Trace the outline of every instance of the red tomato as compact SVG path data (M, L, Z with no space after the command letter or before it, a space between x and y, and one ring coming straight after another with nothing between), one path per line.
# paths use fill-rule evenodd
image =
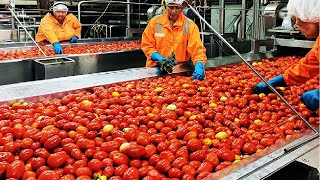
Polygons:
M231 146L232 149L242 149L242 148L244 144L244 140L240 138L237 138L233 140Z
M183 157L179 157L172 162L172 167L180 169L182 169L182 167L183 167L189 163L187 158Z
M62 152L58 152L50 155L48 159L47 158L47 162L49 166L54 168L58 167L62 165L67 161L65 160L69 157L68 156L63 150Z
M34 156L37 157L41 157L46 160L50 155L50 154L46 149L42 148L39 148L34 151Z
M66 165L63 169L64 174L70 174L74 175L76 170L76 168L70 164L68 165Z
M113 166L108 166L104 168L102 172L102 174L107 176L108 177L112 177L114 173L115 169Z
M193 152L201 149L202 147L202 145L201 140L197 139L190 139L187 144L187 146L188 150Z
M193 176L197 175L196 174L196 171L194 167L190 165L185 165L184 167L183 165L182 171L185 175L186 174L188 173L192 175Z
M220 160L221 159L223 161L228 161L233 162L235 159L235 154L231 151L229 149L223 148L221 150L220 148L217 152L217 154Z
M184 173L182 177L182 180L195 180L194 176L190 175L192 174Z
M231 163L233 162L225 161L223 162L221 162L215 169L215 171L219 171L233 164Z
M44 148L48 150L54 149L55 148L60 144L61 140L61 138L57 135L55 135L51 137L46 140L44 144Z
M155 134L150 137L151 141L151 142L156 143L164 142L166 139L166 135L162 133L157 133L159 134Z
M183 174L182 171L177 168L171 168L168 172L169 177L172 178L179 178L180 179L181 178Z
M115 140L101 143L100 150L103 151L108 152L108 153L113 151L115 150L119 150L119 148L121 144L117 141L113 141Z
M46 162L44 158L40 157L34 158L34 157L30 159L30 163L33 170L35 171L42 166L44 166Z
M23 180L27 180L28 178L32 178L32 177L36 178L36 173L32 171L27 171L23 174L22 179Z
M164 151L160 153L161 160L162 159L166 159L170 162L171 162L175 159L175 155L170 151L166 150L168 151Z
M14 160L14 157L12 153L10 152L0 152L0 162L5 161L10 163L11 162Z
M207 162L211 164L214 169L219 163L219 159L217 154L213 152L211 152L207 154L205 158L205 162Z
M42 172L38 178L38 180L49 180L47 179L54 180L60 180L60 178L58 174L54 171L50 170L45 170L47 171Z
M209 176L210 174L210 172L203 172L201 173L197 176L197 180L200 180L205 178Z
M75 180L75 179L74 175L68 174L67 174L63 176L59 179L62 180Z
M26 162L28 160L32 157L34 152L33 151L32 149L25 149L21 151L20 151L19 155L19 159Z
M163 159L159 161L155 164L157 165L155 166L158 171L164 173L168 172L171 167L171 165L169 161L165 159Z
M180 157L184 157L188 158L189 154L188 156L188 150L186 146L183 146L178 149L178 150L175 154L175 155L176 158Z
M247 154L251 154L255 153L257 149L256 145L250 142L247 143L246 142L242 148L243 153Z
M89 161L88 166L93 172L97 172L101 169L101 165L102 165L101 161L97 159L93 159Z
M41 173L47 170L49 170L51 169L47 166L42 166L36 170L36 175L39 176L40 176Z
M266 147L273 145L275 143L274 140L273 140L269 138L263 138L260 140L260 144Z
M92 172L90 168L86 167L78 167L80 168L76 169L76 173L75 171L76 176L91 176L92 174Z
M205 162L201 163L201 164L196 171L198 175L199 174L203 172L210 172L208 173L212 172L213 167L210 163L206 162Z
M16 142L7 142L4 146L4 151L9 152L15 153L19 151L20 147L20 144Z
M190 161L203 161L206 155L206 154L205 150L198 150L196 151L191 153L189 157Z
M144 146L146 146L150 144L150 138L149 134L144 132L140 132L137 136L136 140L137 144Z
M95 149L95 141L93 140L88 139L84 138L82 138L78 140L76 144L81 150L94 149Z
M114 173L115 176L119 176L122 177L124 173L125 173L128 168L129 167L125 164L123 164L121 165L116 167Z
M13 161L7 168L6 173L6 178L15 178L20 179L23 175L25 171L25 163L24 165L23 161L19 160L17 160Z
M124 173L123 176L123 180L139 179L139 174L138 169L134 167L132 167L128 168Z
M146 152L145 147L141 146L142 145L130 144L124 151L124 153L130 157L137 158L143 156Z
M150 144L145 147L145 151L146 151L143 157L145 158L149 158L150 157L157 152L157 148L153 145Z
M141 161L138 159L131 159L129 163L130 168L131 167L140 168L142 165Z
M152 169L154 170L151 170L146 174L155 180L160 180L162 178L160 173L159 172L159 171Z
M116 153L113 158L114 159L112 159L115 165L119 165L123 164L127 165L129 163L129 159L125 154L121 153Z
M9 165L8 162L2 161L4 162L0 162L0 176L1 178L4 174L6 170L8 165Z

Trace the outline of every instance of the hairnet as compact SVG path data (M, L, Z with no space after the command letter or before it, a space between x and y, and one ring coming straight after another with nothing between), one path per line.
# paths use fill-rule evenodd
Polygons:
M52 12L59 11L66 11L67 12L68 11L68 7L64 4L60 2L56 2L58 3L53 4L52 10L54 11Z
M165 4L168 5L166 4L171 4L182 5L183 4L185 0L165 0Z
M320 22L320 0L289 0L287 7L288 13L291 17L294 16L300 19L305 22Z

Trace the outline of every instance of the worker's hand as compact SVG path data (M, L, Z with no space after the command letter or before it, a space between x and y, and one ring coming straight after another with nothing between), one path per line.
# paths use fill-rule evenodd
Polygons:
M319 107L319 89L314 89L316 90L311 90L306 92L300 96L300 100L304 103L309 110L314 111L318 109Z
M160 62L159 63L165 59L162 55L157 52L155 52L151 54L151 59L156 62Z
M73 36L70 41L70 43L77 43L78 37L77 36Z
M160 54L157 52L155 52L151 54L151 59L156 62L162 63L162 61L166 61L170 62L169 61L174 65L178 64L175 62L174 63L174 58L165 58Z
M253 93L254 93L258 94L263 93L267 94L271 92L270 88L265 84L267 83L262 82L256 85L256 86L252 88ZM281 86L286 86L286 84L284 80L283 75L279 75L269 80L268 82L272 87Z
M194 79L203 80L205 76L205 74L204 63L202 62L197 62L195 65L195 69L193 73L193 78L191 79Z
M63 49L59 42L54 42L56 43L53 43L55 53L58 54L63 54Z

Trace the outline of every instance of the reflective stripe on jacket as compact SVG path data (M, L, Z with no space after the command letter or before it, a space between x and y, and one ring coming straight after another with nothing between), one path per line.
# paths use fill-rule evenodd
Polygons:
M141 48L147 57L146 67L156 66L156 62L152 61L150 57L153 52L158 52L164 57L170 57L174 51L175 53L175 62L183 62L190 61L190 56L194 64L198 61L201 61L205 63L207 59L206 54L206 50L200 38L199 30L196 24L191 20L186 17L182 13L174 24L172 29L170 26L170 22L168 18L168 14L166 11L163 15L157 16L151 19L147 26L142 35L142 39Z
M37 35L36 36L36 42L49 41L51 45L52 43L62 41L69 40L74 36L80 37L81 29L81 24L78 20L74 15L70 13L66 16L62 25L58 22L52 14L48 13L41 19L41 20Z
M319 35L315 43L312 48L305 57L300 60L298 64L293 65L286 70L284 74L284 78L286 83L289 85L300 85L304 83L308 80L318 75L319 73L320 50L320 32Z

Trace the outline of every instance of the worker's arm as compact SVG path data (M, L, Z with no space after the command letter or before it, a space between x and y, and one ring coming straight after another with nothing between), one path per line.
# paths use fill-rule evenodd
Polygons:
M320 37L320 33L313 47L305 57L300 60L298 64L293 65L286 70L284 74L284 78L285 82L289 85L300 85L304 83L310 79L318 75L319 73L320 49L319 51L320 45L320 40L319 42Z
M202 62L205 64L207 60L206 52L206 48L204 47L202 42L200 38L200 35L199 30L196 24L192 21L189 28L188 34L189 38L188 36L187 52L191 55L191 58L194 64L196 64L196 62Z
M42 19L40 24L42 31L46 38L46 40L50 42L50 44L52 44L56 42L59 42L58 38L55 32L55 24L48 19L50 18L46 18Z
M75 36L77 36L79 38L81 34L82 25L81 24L77 18L73 15L71 16L73 16L72 20L72 24L74 25L72 25L75 30Z
M152 59L150 58L152 53L157 52L156 47L156 40L154 36L155 30L155 24L156 18L154 17L155 18L151 19L144 31L142 35L142 37L141 48L145 55L146 55L147 59Z

